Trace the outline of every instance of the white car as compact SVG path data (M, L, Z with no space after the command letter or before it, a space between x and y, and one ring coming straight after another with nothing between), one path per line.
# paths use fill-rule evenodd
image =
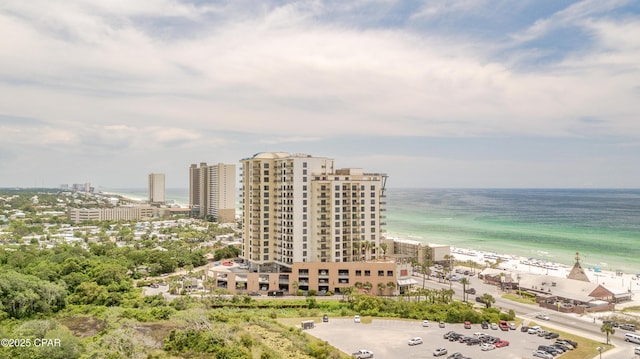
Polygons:
M440 347L442 348L438 348L433 351L433 356L440 356L445 355L447 354L447 350L448 349Z
M429 327L429 320L423 320L422 322L422 326L425 327Z
M541 350L539 350L533 352L533 356L545 359L552 359L554 358L552 354L546 352Z
M547 321L550 320L550 317L547 315L543 313L540 313L536 315L537 320L538 319L547 320Z
M488 343L482 343L480 347L482 351L487 351L492 350L496 348L494 344Z
M538 326L534 326L534 327L529 328L527 332L529 334L537 334L541 329L542 328Z
M355 315L354 318L354 323L360 323L361 321L361 320L359 315Z
M408 345L411 346L422 344L423 344L423 341L421 337L413 337L415 338L411 338L408 342Z

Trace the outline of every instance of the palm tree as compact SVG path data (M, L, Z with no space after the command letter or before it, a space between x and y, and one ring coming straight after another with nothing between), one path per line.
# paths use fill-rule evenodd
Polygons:
M423 282L422 287L424 290L425 286L426 277L428 277L430 273L430 269L427 263L423 263L419 265L420 273L421 273L423 277Z
M394 281L390 281L386 284L387 288L391 289L391 290L393 294L396 287L396 283Z
M486 293L482 295L483 304L484 303L486 307L487 308L491 308L491 305L496 302L494 297L487 293Z
M448 254L444 256L444 259L447 261L448 265L449 283L449 288L451 291L452 287L451 275L453 268L453 261L454 257L451 255Z
M380 247L383 252L383 256L385 260L386 258L386 252L388 248L388 247L387 243L384 242L380 244Z
M371 289L373 288L373 284L370 282L368 281L364 283L363 288L368 292L366 293L370 293Z
M462 284L463 288L463 301L466 302L467 300L466 286L470 283L467 277L465 277L461 279L460 282Z
M386 288L386 284L385 284L381 282L379 284L378 282L377 288L378 286L379 295L383 295L383 291L384 292Z
M610 335L611 335L615 334L615 330L611 324L609 323L604 323L601 327L601 332L605 333L606 335L606 344L608 345L610 341L609 340Z

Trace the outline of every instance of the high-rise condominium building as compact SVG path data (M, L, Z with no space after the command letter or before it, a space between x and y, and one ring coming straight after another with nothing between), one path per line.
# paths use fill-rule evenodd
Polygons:
M166 202L165 195L165 174L159 173L151 173L148 177L148 197L149 203L154 204L163 204Z
M350 262L374 259L383 256L379 248L382 237L384 194L387 175L363 173L362 169L354 168L334 170L334 159L300 154L276 153L260 153L241 160L241 206L243 217L243 258L249 261L252 266L273 264L290 268L295 262Z
M200 217L205 218L210 217L220 223L232 223L235 219L235 210L236 206L235 199L236 180L235 169L235 165L218 163L214 165L208 165L203 161L199 167L195 164L191 165L189 171L189 204L191 208L198 210Z

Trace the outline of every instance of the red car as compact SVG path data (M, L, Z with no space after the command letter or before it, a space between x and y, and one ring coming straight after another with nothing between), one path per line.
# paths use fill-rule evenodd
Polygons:
M505 340L500 340L494 344L496 348L505 347L509 345L509 342Z
M465 321L464 326L465 329L471 329L471 325L470 321Z

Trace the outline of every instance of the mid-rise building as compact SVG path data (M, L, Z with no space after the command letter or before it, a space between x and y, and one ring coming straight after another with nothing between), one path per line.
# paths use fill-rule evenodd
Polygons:
M69 220L75 223L80 223L84 221L102 221L137 220L151 218L156 215L156 209L150 206L146 205L144 206L121 206L109 208L68 208L67 213Z
M235 219L235 214L236 204L235 200L236 190L236 180L235 165L219 163L214 165L208 165L203 161L199 167L195 164L191 165L189 171L189 206L198 213L201 218L211 218L220 223L232 223Z
M148 199L150 204L163 204L166 202L165 193L165 174L159 173L152 173L148 175Z
M380 247L382 236L386 175L378 173L364 173L360 168L335 169L333 159L302 154L292 154L279 152L257 154L241 161L241 208L243 216L243 246L242 257L254 266L275 266L274 270L289 270L296 262L347 262L366 261L382 257Z

